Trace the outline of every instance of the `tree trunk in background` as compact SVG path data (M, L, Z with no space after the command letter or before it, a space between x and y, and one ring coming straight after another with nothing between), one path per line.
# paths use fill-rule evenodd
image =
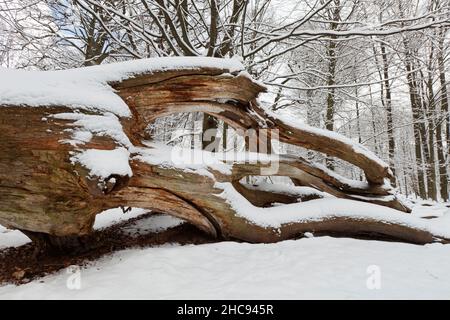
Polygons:
M327 50L328 64L328 68L327 85L331 87L328 89L327 98L327 106L326 113L325 126L327 130L334 131L335 98L335 88L333 87L336 83L336 68L337 60L336 55L337 41L333 41L337 38L335 36L331 36ZM328 157L326 159L326 165L330 170L334 170L334 162L332 158ZM340 13L340 9L339 2L337 2L333 14L334 18L339 18ZM337 23L331 23L331 30L337 30ZM333 20L338 22L338 19Z
M227 136L228 124L224 122L223 123L222 141L222 146L225 153L227 150L227 141L228 137Z
M372 134L374 142L374 149L376 154L380 154L379 145L377 139L377 134L374 109L373 107L370 107L371 119ZM373 96L372 91L370 86L369 89L369 93L371 106L375 105L374 104L373 100Z
M418 85L423 83L417 79L417 73L414 73L413 76L415 85L416 107L416 111L418 115L419 123L418 121L419 132L423 155L424 175L427 184L426 199L435 197L435 192L433 193L435 186L434 184L436 180L435 172L431 167L432 162L431 157L435 158L431 154L428 142L427 117L423 99L420 92L422 88Z
M335 88L329 88L327 95L327 104L325 124L326 129L332 131L334 130L334 124L335 102ZM336 59L335 54L336 46L336 42L330 40L329 46L327 51L327 55L329 59L328 74L327 81L327 85L332 87L336 84L335 79ZM333 166L331 162L329 164L329 168Z
M84 27L86 31L86 36L85 43L86 41L86 46L84 54L84 60L83 65L88 66L99 65L107 58L108 54L103 52L105 44L107 40L107 33L99 33L97 29L97 22L96 17L92 16L89 21L86 21Z
M410 52L406 53L405 65L407 73L407 78L412 112L413 118L413 127L415 139L415 151L416 163L418 175L418 184L419 196L424 199L426 199L427 195L425 187L425 179L423 167L422 142L427 140L421 140L422 137L422 133L420 122L421 122L421 108L420 104L418 100L416 87L414 75L412 71ZM406 44L404 48L407 48ZM425 135L424 131L423 135Z
M425 187L426 180L426 176L424 168L424 157L426 160L427 148L425 126L424 122L425 120L422 116L424 115L418 89L416 74L417 70L413 72L414 68L413 62L414 57L409 40L406 35L403 38L404 62L407 74L406 75L407 80L412 112L415 149L415 155L416 161L415 166L418 173L418 195L423 199L427 199L427 191ZM400 19L405 19L405 13L402 0L397 2ZM401 26L403 27L405 23L401 22Z
M358 138L358 143L362 144L361 130L360 117L360 112L359 101L358 94L359 96L359 91L357 86L355 86L355 95L356 99L355 103L356 117L357 132ZM361 182L364 178L361 171L360 170L358 177ZM355 83L357 82L356 75L355 76Z
M218 120L214 117L207 114L203 114L202 136L202 149L206 149L208 147L209 152L210 151L217 151L220 142L220 138L217 135L218 124Z
M391 89L389 79L389 70L388 61L385 44L383 42L380 44L381 48L381 53L383 64L384 91L385 93L385 104L387 123L388 147L389 159L389 163L395 177L395 165L394 161L395 157L395 139L393 129L393 119L392 104ZM394 177L393 183L396 184Z
M327 106L326 113L325 126L327 130L334 131L334 120L336 99L334 86L336 85L336 72L337 60L336 53L338 44L336 36L332 35L330 38L329 43L327 49L328 67L327 86L329 86L327 96ZM338 23L341 19L341 5L340 0L335 0L333 5L328 12L329 12L329 17L333 22L329 24L331 31L336 31L340 25ZM330 170L334 170L334 160L328 156L326 159L326 165Z
M450 152L450 119L448 103L447 83L446 80L444 60L444 42L445 32L441 29L439 37L439 48L437 54L437 58L439 71L440 89L440 103L441 112L445 117L444 123L446 128L445 130L447 147L447 159ZM441 196L444 201L449 201L448 186L448 181L446 159L444 158L438 162L440 162L439 173L440 171L440 186ZM441 153L442 153L441 158L444 154L442 143L441 125L438 127L439 135L437 141L442 146Z
M442 124L437 124L435 132L435 136L437 151L438 162L439 168L438 167L440 186L440 196L442 200L447 201L448 199L448 181L446 167L446 160L444 154L444 148L442 138Z
M427 182L428 198L431 198L433 200L437 200L436 185L436 169L434 141L435 127L435 122L433 118L435 113L435 101L433 95L432 81L432 77L430 75L426 84L428 89L428 111L427 109L428 117L428 152L427 163L428 173Z

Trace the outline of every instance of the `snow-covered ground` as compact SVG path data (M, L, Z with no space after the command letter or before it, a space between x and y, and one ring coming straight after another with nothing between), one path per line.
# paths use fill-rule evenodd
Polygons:
M405 244L326 237L320 237L270 244L253 244L226 242L212 244L183 246L167 245L162 247L123 251L101 259L92 265L79 271L72 268L21 286L7 285L0 288L0 299L61 299L106 299L110 298L141 299L328 299L336 298L359 299L450 298L450 246L438 244L419 246Z
M181 246L173 243L158 247L125 250L103 258L81 269L70 267L57 273L21 286L10 285L0 286L0 299L133 299L341 299L448 299L450 295L450 245L434 244L422 246L399 243L376 241L367 241L343 238L317 237L282 242L274 244L254 244L226 242L210 244ZM126 226L130 232L157 232L178 225L181 221L167 216L150 216L139 223ZM95 227L100 228L146 213L145 209L133 209L130 213L124 214L115 208L98 216ZM0 226L0 248L25 243L28 239L17 231L8 231ZM445 218L450 216L444 206L440 206L441 212L434 206L431 210ZM418 215L422 215L426 209L414 210Z
M21 232L17 230L13 230L7 229L1 225L0 226L0 250L9 247L16 246L20 246L29 242L30 242L30 239Z

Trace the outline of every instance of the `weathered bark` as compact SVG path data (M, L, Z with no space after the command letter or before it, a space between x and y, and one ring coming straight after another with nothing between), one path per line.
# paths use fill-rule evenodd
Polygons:
M278 228L260 226L239 215L230 203L220 195L224 192L216 183L229 183L255 206L267 206L273 202L292 203L306 198L282 195L275 192L256 192L237 183L243 178L252 175L277 175L290 177L305 185L328 193L337 197L378 204L406 212L410 211L396 197L385 180L391 177L389 167L372 156L336 136L306 127L294 127L262 109L256 102L256 96L265 89L242 73L219 68L191 70L168 70L139 75L111 85L130 107L133 117L120 119L124 132L138 151L131 149L130 164L133 173L132 177L115 175L105 179L90 175L87 169L71 160L72 154L89 149L113 150L119 145L113 138L103 135L96 135L87 143L75 146L63 142L72 138L69 129L74 129L74 120L66 120L52 116L59 113L74 113L73 109L63 106L39 107L4 106L0 107L0 198L0 224L33 233L64 237L72 242L71 237L86 234L91 231L96 214L108 208L133 206L164 212L184 219L215 237L256 242L272 242L299 236L306 232L314 232L347 235L360 235L375 234L415 243L433 242L439 236L395 223L348 217L339 217L283 224ZM231 164L231 172L220 172L211 168L208 175L171 166L149 163L134 155L151 150L142 142L146 136L145 127L155 118L180 111L185 112L200 111L222 120L234 129L279 129L280 141L316 150L359 166L365 173L367 183L353 182L340 176L325 168L310 163L298 157L280 156L277 171L273 173L265 173L261 169L268 168L272 163L262 162L250 163L235 161ZM51 242L59 244L66 242L59 239ZM36 239L48 239L37 235ZM88 113L81 109L75 112Z

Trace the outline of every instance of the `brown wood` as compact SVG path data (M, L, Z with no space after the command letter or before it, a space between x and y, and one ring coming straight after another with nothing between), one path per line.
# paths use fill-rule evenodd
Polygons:
M253 242L272 242L299 236L306 232L314 232L347 235L376 234L399 240L417 243L433 242L437 236L404 226L379 221L336 218L321 221L285 224L278 230L260 227L239 216L226 200L218 196L223 191L215 187L216 182L231 182L240 193L256 206L267 206L274 202L291 203L300 199L278 193L257 191L246 188L238 183L244 176L261 175L261 169L270 164L264 163L233 163L231 173L226 174L211 170L209 176L166 166L152 165L131 157L132 177L114 176L116 183L102 188L100 177L90 177L86 168L71 162L71 153L89 149L113 150L119 145L111 137L95 135L90 142L75 147L62 141L72 136L68 129L73 129L73 121L58 119L50 116L59 113L76 111L64 106L38 107L0 106L0 224L23 230L41 240L56 237L63 237L73 243L72 238L91 232L96 214L108 208L134 206L167 213L186 220L212 236L224 239L236 239ZM347 161L361 168L367 177L368 183L356 186L326 169L317 166L299 157L280 156L278 175L290 177L302 185L309 186L338 197L379 204L405 212L410 211L393 193L392 189L383 182L392 175L389 168L362 153L355 152L351 146L328 135L293 127L267 114L256 102L256 96L265 89L244 74L219 69L171 70L139 75L112 85L130 108L133 117L120 119L125 133L135 146L144 147L143 139L148 138L145 129L150 121L172 113L200 111L219 118L235 129L247 129L276 128L280 130L280 141L304 147ZM50 242L62 244L62 239Z

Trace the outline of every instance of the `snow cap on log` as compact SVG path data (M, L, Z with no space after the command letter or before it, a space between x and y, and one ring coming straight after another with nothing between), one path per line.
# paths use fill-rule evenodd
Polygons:
M160 73L168 74L168 72L183 70L188 71L215 70L217 74L225 73L236 74L245 69L237 59L223 59L208 57L165 57L136 60L74 69L55 71L29 71L0 68L0 105L17 106L65 106L77 109L106 112L110 112L122 117L129 117L131 113L126 103L111 89L110 85L117 86L125 84L127 80L142 81L142 75L150 75Z

